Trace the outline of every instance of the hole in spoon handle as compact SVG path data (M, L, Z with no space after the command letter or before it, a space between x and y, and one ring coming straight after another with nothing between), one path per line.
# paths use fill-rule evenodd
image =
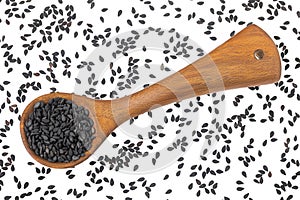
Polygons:
M264 55L264 51L261 49L257 49L254 53L254 57L258 60L259 60L263 59Z

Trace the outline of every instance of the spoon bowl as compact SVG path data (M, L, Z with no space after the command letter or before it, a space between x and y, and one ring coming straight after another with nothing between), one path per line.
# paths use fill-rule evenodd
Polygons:
M26 149L34 159L44 165L54 168L65 168L74 167L88 158L94 152L116 127L131 118L158 107L193 97L223 90L254 86L273 83L280 79L281 71L281 67L280 58L276 46L272 40L262 29L255 25L249 25L249 26L202 58L199 59L177 72L166 78L148 87L129 96L113 100L96 100L74 94L62 93L53 93L40 96L29 103L23 112L20 124L20 129L22 140ZM24 127L29 115L33 112L35 103L42 101L46 103L51 99L58 97L73 101L76 104L84 107L89 110L89 116L94 122L95 134L96 138L92 142L92 146L85 154L77 160L65 163L55 162L51 162L36 155L28 143L27 137L25 133Z
M97 117L94 111L94 100L87 98L86 97L68 93L49 93L51 94L46 94L38 97L29 103L25 109L22 115L20 123L20 130L23 143L26 149L33 158L42 164L54 168L66 168L73 167L87 159L97 148L105 139L107 135L101 128ZM47 103L51 99L55 98L58 97L62 98L70 100L78 106L82 106L89 110L89 117L93 120L94 124L95 132L95 138L92 142L91 149L85 152L85 156L81 157L77 160L65 163L63 162L51 162L39 156L30 148L24 128L26 122L29 116L34 110L34 106L37 102L41 102ZM103 105L109 102L103 101Z

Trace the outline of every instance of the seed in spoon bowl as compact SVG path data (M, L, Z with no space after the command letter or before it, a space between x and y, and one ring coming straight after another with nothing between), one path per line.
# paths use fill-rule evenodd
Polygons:
M95 129L93 128L94 122L89 116L89 111L84 107L76 105L72 101L62 98L54 98L45 103L42 101L35 103L33 112L29 116L29 117L25 123L25 128L24 128L29 145L32 150L37 155L51 162L68 162L76 160L85 155L85 152L91 148L91 145L94 138Z

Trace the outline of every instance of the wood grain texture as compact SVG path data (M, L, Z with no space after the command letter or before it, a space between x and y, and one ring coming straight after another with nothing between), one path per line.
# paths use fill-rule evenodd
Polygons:
M118 123L128 120L129 116L133 117L143 113L151 109L188 98L218 91L223 90L267 84L276 82L280 79L281 69L281 64L278 51L273 41L262 29L255 25L251 25L246 28L217 48L204 57L198 60L172 75L147 88L121 100L114 106L115 116ZM261 60L257 60L254 56L254 52L258 49L263 50L264 56Z
M32 101L25 109L22 115L20 126L22 140L26 149L35 160L47 166L55 168L63 168L74 167L88 158L101 144L110 133L118 126L132 117L136 116L152 109L189 98L217 91L245 87L267 84L276 82L280 79L281 69L280 58L276 47L271 38L261 29L255 25L250 25L235 36L202 58L189 65L181 70L151 86L129 96L114 100L93 100L85 97L72 94L62 93L52 93L41 96ZM24 125L29 115L33 110L33 106L36 102L41 101L47 102L54 97L62 97L73 101L77 104L85 107L90 110L90 117L95 121L96 137L92 144L92 148L85 155L78 160L67 163L52 163L36 155L29 147L24 130ZM257 49L261 49L264 53L263 59L258 60L255 58L254 53Z

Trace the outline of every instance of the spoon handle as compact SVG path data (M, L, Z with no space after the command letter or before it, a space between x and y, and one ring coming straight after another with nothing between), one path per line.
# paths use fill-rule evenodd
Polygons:
M117 121L121 122L155 108L196 96L206 94L223 90L267 84L280 80L281 68L280 58L276 47L272 40L262 29L255 25L251 25L246 28L214 50L207 55L168 77L130 96L120 99L116 104L114 116L118 118Z

